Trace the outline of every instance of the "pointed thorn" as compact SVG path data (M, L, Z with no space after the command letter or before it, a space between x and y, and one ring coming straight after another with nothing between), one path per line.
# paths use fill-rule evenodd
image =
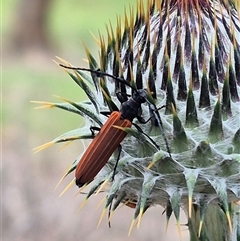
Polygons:
M171 103L172 111L172 113L176 115L176 110L173 103Z
M182 241L182 238L180 224L178 219L177 221L177 227L180 240L181 241Z
M34 109L46 109L55 107L55 104L50 102L40 101L30 101L31 103L38 104L43 104L40 106L34 107Z
M129 237L131 233L134 226L135 226L136 220L137 219L133 219L130 226L128 234Z
M58 151L59 152L60 152L74 141L72 140L70 140L62 146ZM69 137L70 139L71 137L71 136ZM73 139L74 137L75 136L72 137Z
M188 206L189 210L189 218L191 218L192 212L192 195L188 197L189 201L188 199L189 204L189 208Z
M89 198L85 198L82 202L77 212L79 213L85 205L87 203L88 199Z
M59 61L63 62L63 64L67 66L71 66L71 64L65 60L60 57L56 56L55 56ZM57 63L57 62L53 60L53 61L59 65L59 63Z
M61 193L59 196L60 197L72 187L75 183L75 177L67 186Z
M57 95L53 95L53 97L54 97L63 101L64 101L68 103L73 103L71 101L66 99L62 97Z
M90 33L95 41L98 45L100 48L101 44L97 37L89 30Z
M33 149L34 153L35 154L53 145L55 143L52 141L49 142L44 144L37 147Z
M52 59L53 62L59 66L59 64L56 60ZM57 55L56 58L58 58Z
M99 203L96 208L97 209L102 205L105 200L106 203L107 197L106 195Z
M54 187L54 191L55 191L63 180L66 176L68 174L64 174L60 180L58 182L55 188Z
M108 182L109 180L109 178L107 178L101 185L95 194L95 195L99 194Z
M88 185L87 183L83 185L76 194L75 197L81 193Z
M98 229L104 217L107 210L107 208L105 207L102 212L98 223L97 228Z
M202 229L203 221L202 219L199 224L198 237L200 237Z
M165 236L167 233L169 222L169 218L166 223L165 232Z
M82 59L86 64L90 64L89 63L88 59L84 58Z
M148 166L147 168L148 170L151 169L155 162L153 160Z
M141 208L138 216L138 221L137 228L139 229L141 221L143 214L143 208Z
M232 233L233 230L232 225L231 218L228 210L226 213L226 216L228 221L230 232Z

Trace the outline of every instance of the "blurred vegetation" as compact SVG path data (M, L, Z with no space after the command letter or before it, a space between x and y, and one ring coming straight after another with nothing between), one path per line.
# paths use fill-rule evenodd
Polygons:
M47 15L49 39L55 53L64 52L69 56L78 55L80 60L83 56L79 55L79 51L82 51L82 47L79 40L80 40L87 44L88 48L96 47L96 44L91 35L90 32L98 37L98 30L102 34L106 34L105 25L111 22L114 30L116 22L116 15L124 16L124 6L126 6L127 13L129 13L129 6L133 6L137 4L131 0L115 1L105 0L96 4L96 1L92 0L74 0L68 1L60 0L58 1L54 0L50 5L50 14ZM4 15L2 27L2 31L5 41L4 45L8 45L11 34L12 25L14 22L14 15L18 5L17 5L20 0L11 0L2 2Z
M52 122L43 123L42 116L47 115L33 110L34 105L29 103L30 100L42 100L59 101L51 96L53 94L58 95L75 100L80 98L84 98L81 91L70 79L52 60L57 55L79 66L88 65L84 62L85 54L81 41L97 56L97 45L91 33L98 38L98 29L102 34L106 35L106 31L105 24L109 23L110 19L114 28L116 21L116 14L124 15L124 6L128 6L131 1L127 0L119 2L106 0L97 5L93 0L52 1L48 17L48 30L49 34L48 38L52 47L51 51L48 54L44 48L40 54L38 50L23 54L22 52L20 56L17 52L12 53L11 39L14 20L14 15L17 9L18 0L3 1L3 13L4 13L2 30L3 34L3 47L4 59L3 63L4 69L2 78L4 91L3 122L4 126L9 123L9 120L16 121L14 117L16 113L14 107L18 107L16 111L24 112L25 121L30 128L37 129L42 127L47 128L46 133L50 131L64 131L67 127L71 128L78 125L79 119L59 111L57 111L58 115L63 115L58 119L66 118L66 122L55 125L53 130ZM14 103L23 91L27 91L29 96L29 100L25 99L24 105L20 108ZM54 121L55 111L51 111L49 118ZM13 103L8 100L14 94L14 99ZM13 93L17 86L18 93Z

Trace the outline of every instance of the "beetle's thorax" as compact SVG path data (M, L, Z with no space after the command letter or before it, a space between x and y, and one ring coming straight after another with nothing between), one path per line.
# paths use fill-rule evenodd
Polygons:
M123 119L127 119L131 121L133 121L134 118L138 116L140 108L142 103L146 102L145 95L146 95L144 91L143 93L143 90L139 90L141 91L134 92L132 97L127 101L122 103L120 111Z

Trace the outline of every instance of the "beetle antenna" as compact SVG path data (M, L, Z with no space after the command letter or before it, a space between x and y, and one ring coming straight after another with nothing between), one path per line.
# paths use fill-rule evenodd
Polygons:
M68 66L61 64L58 65L66 69L76 70L80 70L90 72L97 75L97 77L107 76L108 77L112 78L117 81L126 85L131 88L135 91L137 91L137 89L129 84L124 78L114 76L114 75L109 74L106 72L102 71L99 69L94 70L86 68L76 67Z
M117 81L126 85L132 89L137 93L139 93L137 89L133 86L128 83L124 78L118 77L115 76L106 72L102 71L98 68L99 69L94 70L87 68L76 67L68 66L61 64L58 65L66 69L77 70L86 71L94 74L98 77L106 76L111 78ZM157 120L158 124L166 145L167 151L168 152L170 157L171 157L171 154L169 145L164 131L162 125L162 121L160 115L159 115L157 107L152 103L149 101L147 97L145 97L145 99L153 113L156 120ZM115 175L116 170L116 166L114 169L114 173ZM114 175L112 176L114 177Z
M172 158L170 148L166 137L165 132L162 126L162 121L160 115L156 112L157 110L157 109L153 111L155 117L157 121L163 137L164 141L166 145L167 151L170 157L171 158Z
M158 112L157 111L163 107L158 108L153 104L146 98L146 102L150 105L149 106L153 113L156 120L157 120L158 124L159 127L165 143L166 145L167 151L170 157L171 158L172 158L170 149L165 133L163 127L162 121L160 116Z

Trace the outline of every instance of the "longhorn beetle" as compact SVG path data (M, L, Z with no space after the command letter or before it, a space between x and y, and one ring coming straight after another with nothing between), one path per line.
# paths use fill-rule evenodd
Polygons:
M140 127L133 123L132 123L134 118L137 118L140 123L147 123L151 118L151 117L146 121L138 114L142 104L147 102L156 120L164 138L169 155L171 158L170 149L168 143L162 128L162 122L158 110L155 105L148 100L147 95L147 91L144 89L137 89L128 83L125 79L118 77L112 75L105 72L100 71L100 69L94 70L83 68L70 67L60 64L61 67L74 70L78 70L87 71L97 75L97 77L105 76L110 77L117 81L130 87L133 91L132 97L128 100L122 103L119 111L113 111L110 115L108 119L102 127L85 152L82 157L76 168L75 175L76 181L76 185L80 187L91 182L94 178L107 162L110 157L120 144L127 134L124 130L115 127L131 127L132 125L136 126L139 131L149 138L154 145L159 149L159 147L147 134L142 131ZM118 160L120 156L120 149L119 151L119 155L113 171L113 178L115 173L117 165Z

